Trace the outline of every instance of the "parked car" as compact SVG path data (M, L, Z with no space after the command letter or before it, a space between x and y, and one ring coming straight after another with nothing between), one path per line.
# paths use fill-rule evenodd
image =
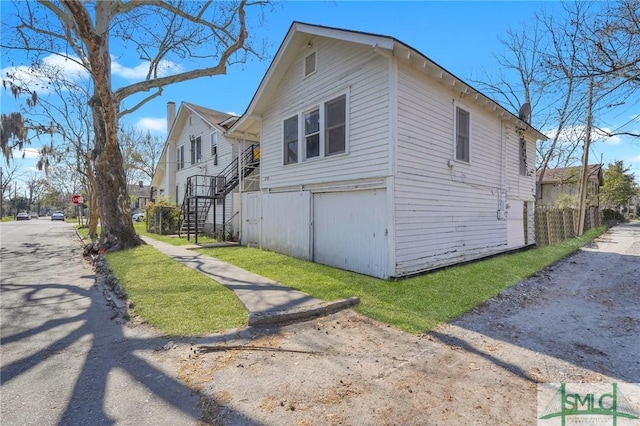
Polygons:
M146 215L142 212L138 213L136 213L132 215L132 219L135 221L140 222L144 220L145 216Z
M31 220L32 219L38 219L39 217L37 213L33 212L29 214Z
M17 221L26 220L30 220L30 219L29 215L25 212L21 212L16 215L16 219Z
M59 211L52 213L51 218L52 221L57 221L55 220L63 221L65 220L64 213Z

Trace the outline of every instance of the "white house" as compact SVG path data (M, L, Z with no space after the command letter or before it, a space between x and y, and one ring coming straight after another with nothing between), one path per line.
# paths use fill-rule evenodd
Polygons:
M163 197L183 207L184 217L183 233L187 225L187 202L191 201L189 207L192 214L192 232L197 222L199 231L212 232L214 222L218 228L226 221L228 227L237 233L238 225L234 227L231 221L239 210L238 187L228 179L237 169L238 156L244 146L242 142L229 140L225 135L227 129L238 117L182 101L176 114L174 102L169 102L167 108L168 136L152 182L158 196Z
M534 244L535 143L546 136L413 48L391 37L307 24L293 23L244 115L229 128L228 136L259 141L261 154L259 191L243 193L241 242L329 265L382 278L405 276Z
M129 195L131 199L130 202L130 208L132 213L136 213L144 210L148 201L150 201L151 191L151 187L146 185L145 186L141 180L138 184L127 184L127 190Z

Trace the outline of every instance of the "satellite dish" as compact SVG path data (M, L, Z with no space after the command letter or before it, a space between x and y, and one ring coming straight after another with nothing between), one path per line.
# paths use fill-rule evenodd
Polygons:
M526 122L526 123L530 124L531 108L530 104L527 102L520 107L518 115L521 120Z

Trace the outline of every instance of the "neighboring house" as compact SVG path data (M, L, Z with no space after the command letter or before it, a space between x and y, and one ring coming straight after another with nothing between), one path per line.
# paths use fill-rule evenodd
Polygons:
M238 225L233 226L230 222L239 209L239 198L232 196L239 190L223 176L233 169L233 163L237 161L240 150L244 149L244 144L240 141L231 142L225 135L225 131L238 117L182 101L176 114L174 103L170 101L167 105L168 137L151 184L155 189L155 195L173 202L182 207L181 227L179 232L186 232L189 225L194 232L194 226L198 223L198 231L212 232L214 221L218 230L224 223L237 234ZM191 217L187 216L187 212L191 212Z
M293 23L244 115L229 128L228 135L261 143L260 191L243 193L241 242L321 263L382 278L405 276L534 244L535 162L535 141L547 137L410 46L390 37L299 23Z
M552 207L557 206L558 201L564 204L571 200L575 200L576 206L579 198L579 183L582 166L573 167L550 169L545 170L538 195L537 205ZM599 207L599 201L600 187L604 185L604 180L602 168L600 164L588 165L587 190L587 207ZM539 178L539 170L536 177Z
M144 183L140 182L134 185L129 183L128 188L128 193L131 200L130 207L132 213L140 212L145 210L147 202L151 200L151 187L147 185L142 185Z

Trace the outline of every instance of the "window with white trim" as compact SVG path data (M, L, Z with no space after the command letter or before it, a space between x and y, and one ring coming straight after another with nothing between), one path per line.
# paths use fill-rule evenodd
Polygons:
M470 113L460 107L456 107L455 127L456 131L455 150L455 158L459 161L470 162Z
M305 57L304 66L305 66L304 75L306 77L312 74L316 71L316 53L315 51Z
M283 125L284 143L284 164L298 163L298 116L296 115L285 120Z
M316 158L320 158L347 152L347 96L346 94L321 103L316 107L285 119L283 123L283 140L284 158L283 163L286 165Z
M176 158L177 170L180 170L184 168L184 145L180 145L176 150Z
M343 95L325 104L325 120L326 124L325 137L325 155L329 156L335 154L344 153L346 149L346 95Z
M320 156L320 112L318 108L312 111L304 114L304 150L306 159Z
M202 158L201 141L201 137L199 136L191 139L191 165L197 164L197 163L201 162Z
M214 131L211 135L211 156L215 165L219 164L218 163L218 145L219 135L217 131Z

